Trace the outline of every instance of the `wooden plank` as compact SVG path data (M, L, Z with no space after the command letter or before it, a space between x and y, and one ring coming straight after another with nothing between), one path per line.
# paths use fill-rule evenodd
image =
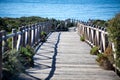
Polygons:
M96 63L95 59L96 57L92 55L91 56L89 52L91 48L88 44L87 44L79 40L79 37L76 32L61 32L61 36L59 32L55 32L48 38L47 42L42 45L39 49L34 57L35 65L37 67L32 68L27 70L28 74L43 80L47 79L50 80L120 80L120 78L114 73L116 72L104 70L99 67Z

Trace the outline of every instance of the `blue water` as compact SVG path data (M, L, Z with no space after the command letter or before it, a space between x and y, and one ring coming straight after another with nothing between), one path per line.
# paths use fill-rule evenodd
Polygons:
M31 16L38 16L43 17L54 18L62 20L69 18L77 19L81 20L96 19L101 19L106 20L110 19L115 16L115 14L119 13L120 11L120 0L88 0L0 0L0 17L14 17Z

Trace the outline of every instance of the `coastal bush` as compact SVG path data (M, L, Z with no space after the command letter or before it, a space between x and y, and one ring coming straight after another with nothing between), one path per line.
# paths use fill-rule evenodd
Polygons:
M26 67L30 68L28 67L33 67L34 65L33 57L35 53L33 48L32 48L28 45L25 47L21 47L20 50L20 57L23 59L20 60L21 62L24 66L24 67L28 68Z
M90 53L91 55L95 55L99 54L99 47L96 46L94 47L90 50Z
M7 39L8 47L9 50L12 49L12 38L9 38Z
M116 64L120 69L120 66L118 66L120 63L120 13L118 14L114 17L114 18L110 20L108 25L108 29L110 40L114 43L115 47L115 49L116 61L114 61L118 64Z
M28 68L35 66L34 65L33 57L35 53L34 50L34 49L27 45L25 49L25 47L21 47L19 51L14 50L16 49L6 51L6 52L2 54L3 62L2 61L3 69L2 67L3 73L3 80L8 80L13 76L17 75L17 74L25 72L25 69Z
M71 22L67 24L67 27L74 27L75 26L73 22Z
M112 48L109 46L108 46L104 53L105 55L111 63L112 64L114 64L114 58Z
M102 20L93 20L91 21L92 25L102 26L103 27L107 27L108 25L108 21Z
M3 51L4 52L8 50L11 50L12 46L12 38L8 38L10 39L4 40L2 41Z
M120 69L120 58L118 59L117 59L116 63L117 67L119 67Z
M104 69L108 70L112 70L113 68L113 66L108 59L107 56L104 55L104 53L99 53L101 54L97 54L97 56L96 60L100 66Z
M80 40L83 41L85 41L85 36L83 34L81 37L80 35Z
M20 52L15 50L11 50L9 51L8 51L2 54L3 62L2 61L3 68L2 66L3 74L3 80L10 80L8 79L14 75L21 73L19 72L24 72L25 68L24 67L20 61L21 60L20 56Z
M41 42L45 42L46 40L47 35L46 32L42 31L40 34Z
M6 24L4 19L0 17L0 31L6 29L7 29L7 24Z
M20 28L19 27L28 25L37 23L42 22L50 21L56 23L56 25L62 21L60 21L55 19L51 19L34 16L30 16L32 17L27 17L13 18L7 17L1 18L0 16L0 31L3 30L5 30L7 32L11 32L13 28L16 29Z

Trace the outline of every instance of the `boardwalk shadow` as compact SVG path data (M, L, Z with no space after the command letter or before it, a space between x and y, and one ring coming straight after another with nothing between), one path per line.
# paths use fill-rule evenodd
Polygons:
M57 50L60 39L60 37L61 33L59 33L57 41L55 45L53 58L52 63L51 70L49 74L45 80L50 80L53 76L56 69L56 58L58 51L59 50Z
M53 59L51 57L39 54L36 55L41 56L44 58L36 57L35 56L34 60L46 60Z
M57 39L56 39L52 41L47 41L47 45L46 43L41 43L36 47L35 52L36 52L38 53L36 55L35 57L34 55L34 61L35 59L34 63L35 63L34 67L27 71L27 75L34 78L34 80L42 80L40 79L39 79L33 76L32 74L38 74L41 72L35 70L38 70L51 69L48 75L45 79L46 80L50 80L53 76L56 69L56 58L58 51L57 50L60 39L60 37L61 33L60 32L57 36ZM43 60L50 60L51 58L52 62L51 64L50 62L50 65L43 64L42 62L42 64L38 61ZM42 46L46 46L49 48L44 47ZM40 50L40 52L37 52L38 50ZM46 55L47 54L49 55Z
M34 69L30 69L32 70L28 72L30 73L34 73L35 74L35 72L33 72L33 71L46 69L50 68L52 67L44 64L42 64L35 62Z

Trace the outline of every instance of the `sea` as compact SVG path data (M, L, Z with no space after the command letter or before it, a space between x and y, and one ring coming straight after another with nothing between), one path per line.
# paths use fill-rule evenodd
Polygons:
M32 16L37 16L47 18L54 18L60 20L64 20L70 18L70 19L74 19L86 21L90 19L95 19L108 20L112 18L117 14L120 13L120 0L0 0L0 17L10 17L17 18L27 16L25 17Z

